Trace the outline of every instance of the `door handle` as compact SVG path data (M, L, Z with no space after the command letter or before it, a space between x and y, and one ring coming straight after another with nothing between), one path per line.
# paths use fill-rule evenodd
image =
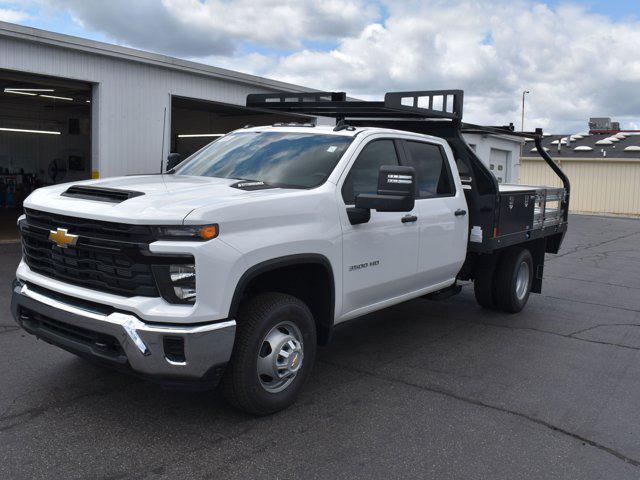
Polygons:
M414 215L406 215L401 218L402 223L406 223L415 222L417 221L418 217Z
M467 210L459 209L455 211L454 215L457 216L462 216L466 215L466 211Z

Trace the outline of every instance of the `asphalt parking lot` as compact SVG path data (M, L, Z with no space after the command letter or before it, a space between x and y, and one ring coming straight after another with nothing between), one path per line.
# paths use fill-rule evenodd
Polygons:
M0 298L0 478L95 478L106 479L145 478L280 478L595 479L640 479L640 220L615 218L572 216L568 236L560 255L548 257L543 295L533 295L525 311L515 316L486 312L476 305L469 285L458 296L440 303L419 299L358 319L337 329L332 345L320 350L318 362L301 400L289 410L266 418L254 418L231 410L217 393L191 393L162 390L154 385L94 366L17 330L9 314L9 284L20 252L16 246L0 246L0 273L7 285Z

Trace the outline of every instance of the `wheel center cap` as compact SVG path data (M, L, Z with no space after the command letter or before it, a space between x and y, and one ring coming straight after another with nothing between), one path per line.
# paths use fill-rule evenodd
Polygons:
M290 355L289 359L288 370L291 372L296 372L300 367L302 363L302 356L300 352L296 351L295 351Z
M280 375L291 375L296 373L301 368L303 357L302 345L295 338L288 338L281 346L279 350L279 354L276 359L276 368L280 373Z

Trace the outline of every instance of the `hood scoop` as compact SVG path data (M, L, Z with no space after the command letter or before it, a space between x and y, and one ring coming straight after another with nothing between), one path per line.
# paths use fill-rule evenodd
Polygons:
M60 195L64 196L112 203L120 203L132 198L144 195L144 192L108 188L92 186L81 186L76 185L70 187Z

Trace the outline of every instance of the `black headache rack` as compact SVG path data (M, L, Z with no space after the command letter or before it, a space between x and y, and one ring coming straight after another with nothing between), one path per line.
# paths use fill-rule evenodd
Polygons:
M561 245L567 225L570 185L567 177L542 147L542 129L525 133L515 132L512 127L489 127L462 123L464 91L460 90L433 90L386 93L383 101L364 101L348 99L345 92L277 93L247 95L247 106L277 112L329 117L337 119L337 129L349 126L386 128L430 135L445 139L453 151L462 182L469 209L470 228L481 227L482 240L477 236L470 236L469 252L486 252L531 240L547 237L546 251L556 254ZM563 182L563 188L532 186L499 185L495 177L471 149L462 136L463 132L473 132L534 138L538 153Z
M455 119L462 119L463 97L463 90L438 90L436 91L394 92L385 93L384 101L363 101L347 99L345 92L282 93L256 94L247 95L247 107L276 110L280 112L298 113L304 115L324 116L336 118L339 120L363 118L385 119L411 119L422 120L428 118Z

